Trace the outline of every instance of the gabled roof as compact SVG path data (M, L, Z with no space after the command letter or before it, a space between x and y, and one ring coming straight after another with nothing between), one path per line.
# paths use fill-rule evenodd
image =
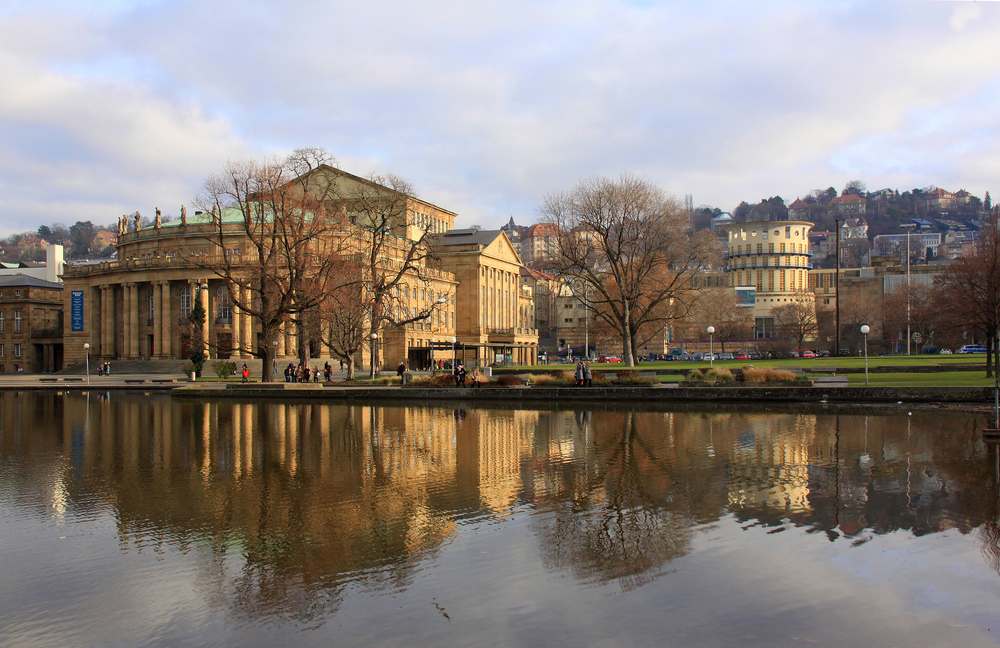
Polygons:
M493 243L497 238L503 234L502 230L455 229L445 232L434 237L433 242L434 246L460 246L477 245L481 247L486 247Z
M13 275L0 275L0 288L5 287L32 287L43 288L53 290L63 290L63 284L51 282L28 275L20 274Z

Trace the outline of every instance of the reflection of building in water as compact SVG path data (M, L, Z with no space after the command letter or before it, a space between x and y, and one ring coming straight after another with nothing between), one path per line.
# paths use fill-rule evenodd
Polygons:
M477 477L479 496L484 506L495 512L509 511L521 494L523 466L531 454L533 437L539 416L537 411L517 410L489 411L487 416L479 416L484 412L476 410L477 430L464 430L463 438L470 444L462 459L472 460Z
M728 432L734 435L729 466L730 482L730 506L738 508L766 508L790 513L809 509L809 466L815 438L815 415L762 415L741 417L732 421L740 423L735 430L730 428ZM717 434L725 437L727 430L721 424Z

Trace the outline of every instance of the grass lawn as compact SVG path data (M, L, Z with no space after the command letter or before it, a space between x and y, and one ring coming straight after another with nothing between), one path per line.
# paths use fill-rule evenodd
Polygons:
M931 373L879 373L869 372L869 386L950 386L985 387L994 386L994 379L985 377L985 354L960 355L869 356L868 361L869 370L878 367L935 366L946 367L950 365L977 365L983 368L971 371L966 369ZM807 371L814 366L827 366L863 369L865 365L865 357L828 357L811 359L753 360L715 361L713 367L734 369L746 366L779 368L788 367L799 367ZM634 370L659 372L671 369L671 373L660 373L657 378L664 383L677 383L683 377L673 372L708 367L708 362L660 362L640 362ZM620 363L592 363L592 370L612 374L629 368ZM851 385L865 385L865 377L863 373L852 374L847 375ZM545 365L546 370L573 370L573 364ZM537 370L541 367L522 367L526 370Z

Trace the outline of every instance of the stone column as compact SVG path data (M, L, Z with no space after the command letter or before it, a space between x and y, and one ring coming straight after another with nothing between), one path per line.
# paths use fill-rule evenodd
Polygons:
M240 311L239 316L241 320L240 325L240 343L241 347L251 351L250 355L245 353L243 357L252 357L252 351L254 350L255 342L252 329L252 319L248 312ZM251 304L252 295L249 288L238 288L241 292L241 301L247 304Z
M105 285L99 286L100 294L100 355L105 358L110 358L114 356L114 325L113 302L113 292L111 286Z
M200 289L198 293L198 297L201 301L202 307L205 313L205 321L203 327L203 339L205 343L205 351L206 357L211 357L209 345L210 322L214 316L210 310L208 280L200 280L198 283Z
M126 325L129 330L129 337L128 354L130 358L139 358L139 314L140 310L139 306L138 287L136 283L131 283L126 285L129 295L129 307L127 311L127 320Z
M172 356L172 330L171 321L172 307L170 287L169 281L164 281L159 283L159 288L161 295L161 301L162 315L160 319L161 326L158 332L160 340L160 355L164 358L168 358Z
M152 282L151 287L153 302L153 346L149 350L149 354L150 358L162 356L162 346L160 338L162 329L162 322L164 318L162 297L162 293L159 282Z
M239 290L238 286L229 287L230 292L231 308L231 346L233 350L231 357L235 359L243 359L243 354L241 340L241 319L240 312L236 304L236 299L232 293L233 289Z
M131 318L132 298L131 283L122 283L123 294L122 317L122 345L120 357L124 358L128 358L131 347L131 337L134 326L134 322Z

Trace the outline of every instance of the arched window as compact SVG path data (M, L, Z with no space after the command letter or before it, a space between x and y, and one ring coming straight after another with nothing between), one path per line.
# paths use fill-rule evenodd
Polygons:
M217 312L216 317L223 322L231 320L232 316L232 302L227 285L223 285L218 288L216 301L217 307Z
M189 318L192 306L191 295L191 287L186 285L181 288L180 295L180 310L182 318Z

